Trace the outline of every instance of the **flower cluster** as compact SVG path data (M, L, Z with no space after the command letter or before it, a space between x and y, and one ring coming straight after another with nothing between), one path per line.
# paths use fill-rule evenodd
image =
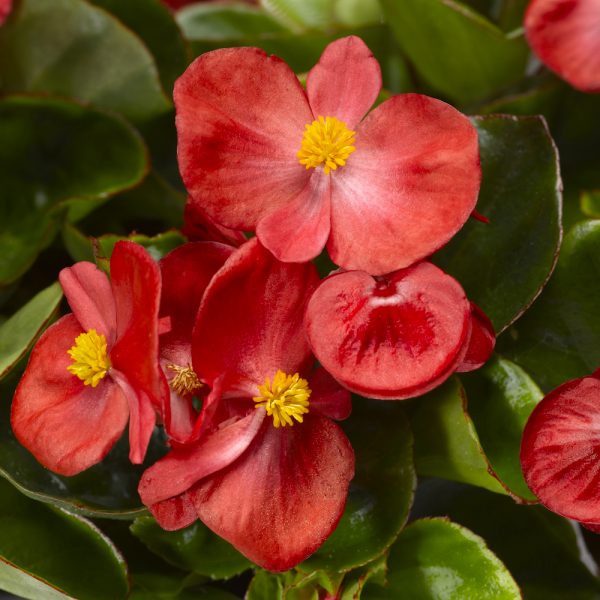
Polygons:
M361 39L349 37L330 44L308 76L305 90L287 64L254 48L221 49L199 57L177 82L175 90L180 170L189 193L185 231L191 240L156 263L143 248L127 241L117 242L110 261L110 278L91 263L79 263L62 271L59 278L73 312L49 328L38 341L14 398L11 421L17 438L46 468L71 476L102 460L129 423L130 461L141 464L156 423L163 425L171 450L143 473L139 485L140 497L164 529L180 529L199 519L259 565L272 570L287 570L315 551L333 531L341 517L355 466L352 446L337 422L350 415L350 391L381 400L417 397L440 384L454 372L478 369L490 356L496 340L491 322L466 296L459 283L426 259L460 229L475 209L481 176L476 130L465 116L439 100L416 94L395 96L368 113L382 88L379 65ZM321 281L313 261L326 248L339 269ZM241 232L257 232L251 240Z

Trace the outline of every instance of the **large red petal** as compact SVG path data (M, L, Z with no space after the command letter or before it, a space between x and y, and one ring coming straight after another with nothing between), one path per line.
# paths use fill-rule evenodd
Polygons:
M430 263L424 262L378 280L360 271L337 273L324 280L313 295L307 307L305 323L310 344L319 362L341 383L351 390L370 397L400 399L420 395L449 376L459 360L470 330L470 306L460 285L452 278Z
M201 479L225 468L240 456L248 447L257 434L264 420L266 414L264 410L252 410L248 415L207 435L194 445L172 451L143 473L138 489L142 501L149 506L177 496L187 491Z
M475 304L471 302L471 332L468 343L466 352L456 369L457 372L467 372L475 370L479 368L488 361L495 347L496 339L494 328L490 320L484 312Z
M227 228L220 225L210 218L202 209L198 204L194 203L192 199L188 197L184 210L184 225L181 232L192 242L199 241L212 241L219 242L237 247L243 244L247 239L241 231Z
M325 176L319 171L314 169L304 189L291 202L263 218L259 223L257 229L257 235L263 245L269 249L278 259L287 262L306 262L318 256L324 248L330 232L330 200L331 190L329 177Z
M260 566L273 571L281 571L291 568L314 552L334 530L343 512L349 483L354 474L354 455L348 439L337 425L325 417L308 415L302 424L278 429L266 423L248 451L226 469L200 483L192 493L199 517L207 526L234 545L238 550Z
M567 382L547 395L534 409L524 430L521 448L521 463L527 484L543 504L556 513L583 522L600 523L600 408L600 381L594 376Z
M254 395L257 385L262 385L267 377L273 377L278 370L292 374L304 368L311 355L303 330L302 319L306 301L318 283L318 275L313 263L297 264L280 262L254 238L234 252L212 281L202 303L194 331L192 352L194 369L210 384L223 373L227 373L226 390L234 390L246 396Z
M307 93L314 116L334 116L344 123L351 129L360 121L376 100L380 90L382 81L380 67L372 53L362 40L354 35L331 42L325 49L319 61L307 75Z
M600 0L531 0L525 18L526 35L532 47L542 62L575 87L585 92L600 92Z
M21 444L27 448L43 466L55 472L67 476L74 475L101 461L122 434L128 420L128 404L118 386L107 376L94 388L86 385L66 369L73 361L66 352L74 345L76 337L82 333L82 329L74 315L67 315L46 330L32 351L28 365L13 399L11 421L14 433Z
M111 285L105 273L89 262L79 262L71 267L62 269L59 275L59 280L73 313L85 331L93 329L106 337L110 349L115 340L116 332L116 312Z
M304 188L309 175L299 163L297 153L300 148L305 125L312 122L313 116L302 88L294 73L283 61L256 48L230 48L216 50L202 55L192 63L175 84L174 98L177 111L178 155L181 174L193 201L216 222L234 229L253 230L260 218L286 204Z
M355 149L347 164L332 174L331 207L331 235L327 246L333 262L348 269L359 269L378 275L408 266L429 255L449 241L468 219L476 204L481 177L477 133L467 117L442 101L416 94L404 94L390 99L370 113L357 129Z
M115 246L111 259L111 280L117 315L117 340L110 354L112 365L119 371L123 373L136 392L141 391L148 397L156 408L160 408L167 390L165 380L159 365L159 346L158 327L159 307L161 288L161 277L158 265L143 247L128 241L119 241Z
M324 368L320 367L310 376L309 383L311 391L310 402L310 411L338 420L343 420L349 417L351 412L351 397L349 391L343 388Z

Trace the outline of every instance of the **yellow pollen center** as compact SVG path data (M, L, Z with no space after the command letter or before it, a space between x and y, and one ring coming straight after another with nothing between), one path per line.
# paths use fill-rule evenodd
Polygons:
M276 428L295 425L293 419L302 424L304 414L309 412L309 399L311 392L305 379L300 378L299 374L287 375L279 369L271 382L268 376L264 384L258 388L261 395L253 398L257 408L264 407L268 415L273 417L273 423Z
M168 368L175 373L169 382L172 389L181 396L192 395L196 392L203 386L194 370L189 364L184 367L172 363L167 365Z
M306 169L313 168L323 165L325 174L329 174L331 170L335 170L340 166L344 166L351 153L355 151L355 132L350 130L345 123L334 117L328 117L319 116L318 119L306 125L301 147L297 154L300 164L305 165Z
M76 337L74 346L67 351L68 355L73 359L73 363L67 367L68 371L83 381L85 385L90 385L95 388L100 381L104 378L111 366L107 353L107 342L105 336L97 333L95 329L91 329L87 332L81 334Z

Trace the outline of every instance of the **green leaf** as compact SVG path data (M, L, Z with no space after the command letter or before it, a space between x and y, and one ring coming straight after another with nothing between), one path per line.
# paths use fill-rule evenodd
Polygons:
M0 379L4 378L27 353L33 345L37 338L53 319L63 296L62 289L57 282L40 292L11 317L0 326Z
M413 462L412 447L413 439L402 406L397 403L384 403L356 398L353 403L353 415L343 424L355 451L356 461L356 474L351 484L345 512L336 530L317 552L299 566L305 572L321 569L331 572L348 570L366 564L382 554L393 542L406 521L411 504L416 481Z
M175 21L172 13L161 0L92 0L93 3L111 13L141 38L154 57L159 71L163 87L170 95L175 81L185 69L190 61L189 50L180 30Z
M138 134L125 122L119 118L69 101L39 97L8 97L0 100L0 177L2 184L0 191L0 284L5 284L15 280L30 267L40 250L52 240L60 218L67 209L67 202L98 201L138 183L144 176L148 167L145 148Z
M581 193L580 200L580 207L582 212L586 215L593 218L600 218L600 190L593 190L591 191L585 191Z
M388 561L388 583L386 588L372 584L367 585L361 597L365 600L395 599L400 598L459 600L470 598L481 600L515 600L521 598L519 588L504 565L486 546L484 540L467 529L445 519L425 519L414 522L405 529L392 547Z
M177 531L166 531L161 528L152 517L139 517L131 526L131 532L137 537L153 552L162 557L171 564L187 571L193 571L199 574L215 579L229 578L242 572L251 567L251 563L227 542L212 532L199 521L184 529Z
M600 322L598 306L600 295L600 220L578 223L565 238L555 273L540 298L522 319L514 325L502 341L502 352L527 370L545 391L549 391L567 380L588 375L600 365Z
M494 473L484 453L475 428L466 408L467 398L458 378L452 378L442 386L426 395L412 401L411 424L415 439L414 451L416 468L419 475L432 476L470 483L500 493L508 493Z
M494 471L505 486L520 498L530 501L536 501L536 496L528 489L522 474L519 456L522 433L530 414L544 395L528 375L519 367L506 359L496 356L480 370L462 377L467 392L469 413L475 426L482 447Z
M284 600L283 591L283 583L280 576L266 572L261 570L256 573L251 582L246 595L245 600Z
M195 585L193 581L189 581L190 577L186 577L183 581L175 577L152 573L134 574L133 581L133 588L128 600L237 600L238 597L216 587Z
M174 249L186 242L186 238L179 231L171 230L152 237L141 235L133 234L129 236L120 236L109 234L96 238L93 242L95 253L98 258L110 258L115 245L118 241L126 239L139 244L146 248L152 257L157 261Z
M470 299L481 307L491 319L497 331L501 332L521 315L533 302L547 281L554 267L561 241L561 183L557 153L544 121L539 117L524 117L492 116L473 119L479 134L483 178L477 210L491 221L487 225L471 219L446 247L435 255L434 261L460 281Z
M82 0L21 0L15 12L0 31L0 88L2 92L43 92L90 102L98 107L118 112L134 121L142 121L167 111L170 104L161 87L157 69L152 56L141 40L110 14Z
M577 526L539 506L523 506L515 504L511 499L476 488L437 480L428 480L419 488L415 502L415 516L445 515L483 537L491 550L504 562L521 588L526 600L596 600L600 599L600 582L580 560L586 551L576 537L575 530Z
M33 600L75 598L82 600L116 600L127 597L128 587L126 565L112 544L88 521L50 506L41 504L23 496L6 481L0 480L0 588Z
M385 585L386 581L387 567L387 556L385 555L359 569L353 571L348 574L343 581L341 592L340 600L360 600L362 593L365 586L369 581L381 585Z
M489 21L460 2L453 0L380 0L385 16L394 33L399 44L415 65L419 73L427 83L452 99L465 105L486 99L519 80L524 75L529 49L522 35L507 35Z

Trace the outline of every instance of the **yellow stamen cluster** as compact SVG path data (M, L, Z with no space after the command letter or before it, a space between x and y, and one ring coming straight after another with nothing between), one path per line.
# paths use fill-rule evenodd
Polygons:
M190 364L184 367L170 363L172 364L167 365L169 369L173 371L176 374L170 379L169 383L172 389L181 396L192 395L200 389L203 385Z
M279 369L271 382L268 376L263 385L258 387L260 395L253 398L257 408L264 407L268 415L273 417L273 423L276 428L295 425L292 418L301 423L303 422L303 415L309 412L309 399L311 392L305 379L300 378L299 374L287 375Z
M88 332L80 334L75 340L75 345L66 351L73 360L73 364L69 365L67 369L70 373L76 376L83 381L85 385L90 385L95 388L105 376L110 368L110 361L107 354L107 342L105 336L97 333L95 329L90 329Z
M318 119L307 125L304 134L300 151L297 154L300 164L305 165L306 169L313 168L323 165L325 174L329 174L331 170L335 170L340 166L344 166L351 153L355 151L355 132L348 129L345 123L334 117L328 117L319 116Z

